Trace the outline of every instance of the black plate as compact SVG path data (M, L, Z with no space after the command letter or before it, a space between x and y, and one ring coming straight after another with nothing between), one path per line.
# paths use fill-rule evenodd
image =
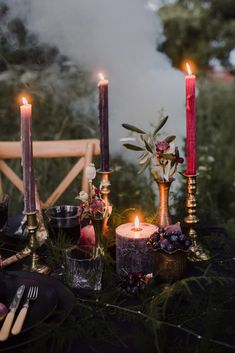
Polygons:
M12 281L5 281L5 285L0 289L0 299L1 297L5 298L4 304L9 307L16 292L18 287L23 284L25 284L25 291L20 303L18 310L16 312L15 319L26 300L28 291L31 286L39 286L38 297L35 301L31 301L27 315L21 333L23 333L30 329L31 329L38 325L50 316L57 306L58 300L55 290L52 286L37 279L31 278L25 278L23 282L21 278L19 277Z
M10 286L9 283L17 288L18 284L29 284L33 283L38 285L41 288L53 288L57 298L57 308L53 311L52 309L51 315L44 319L43 321L35 323L30 330L30 320L28 324L28 329L17 336L12 336L5 342L0 342L0 352L3 352L11 350L15 352L15 349L35 341L41 338L49 333L61 324L68 317L74 306L75 298L72 292L61 282L49 276L21 271L14 271L10 272L4 272L0 274L0 283L7 287ZM45 305L45 301L37 308L37 311L43 310L43 306Z

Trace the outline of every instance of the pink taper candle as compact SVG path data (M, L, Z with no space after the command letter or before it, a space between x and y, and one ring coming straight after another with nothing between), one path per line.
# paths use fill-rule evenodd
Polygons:
M191 69L188 63L186 63L188 74L185 78L186 86L186 163L187 161L186 175L195 175L197 166L196 165L196 120L195 97L195 93L196 77L192 73Z
M23 179L24 193L24 213L33 213L36 211L35 196L35 186L33 166L33 161L32 138L32 105L28 104L27 100L23 97L22 99L23 105L20 106L21 124L21 136L22 158Z

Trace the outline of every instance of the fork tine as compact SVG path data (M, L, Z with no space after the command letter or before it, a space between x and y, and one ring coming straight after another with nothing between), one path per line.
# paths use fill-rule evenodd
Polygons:
M27 298L31 297L33 289L32 285L29 289L28 293Z
M37 286L36 289L35 300L38 296L38 292L39 288Z
M33 299L37 298L36 297L37 287L35 286L34 288Z

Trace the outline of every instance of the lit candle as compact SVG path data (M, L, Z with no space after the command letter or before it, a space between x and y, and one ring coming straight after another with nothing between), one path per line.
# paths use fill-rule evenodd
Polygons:
M134 223L128 223L121 225L116 228L116 265L117 273L122 276L127 272L142 272L146 274L153 272L153 254L147 245L148 238L157 230L157 227L151 224L145 223L140 223L137 216Z
M21 120L21 136L22 158L23 179L24 193L24 213L32 213L36 211L35 198L35 185L33 167L33 161L32 138L32 107L30 103L29 105L25 97L22 98L23 105L20 106Z
M196 77L192 73L191 69L188 63L186 63L188 74L185 78L186 86L186 150L187 164L186 175L195 175L197 166L196 165L196 120L195 97L195 91Z
M100 135L100 160L101 158L100 167L101 171L109 171L109 136L108 115L108 80L105 80L103 75L101 73L100 76L100 81L98 82L99 94L99 113Z

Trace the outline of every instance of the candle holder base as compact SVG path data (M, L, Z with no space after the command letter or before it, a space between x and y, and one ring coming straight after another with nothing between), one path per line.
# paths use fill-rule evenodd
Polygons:
M29 271L34 272L48 274L50 271L49 267L45 265L40 264L39 259L39 257L36 251L37 249L37 241L36 236L38 225L36 212L31 212L33 213L28 213L26 214L27 222L27 227L30 238L29 247L31 251L30 257L31 255L31 261L29 267Z
M189 259L192 261L205 261L209 259L210 257L209 252L203 249L203 248L197 241L197 233L195 229L196 224L200 221L196 215L197 200L196 197L196 179L197 175L186 175L185 173L185 177L187 177L187 188L188 196L186 200L186 204L188 215L184 218L184 222L189 226L189 230L188 233L192 241L192 245L190 250Z

